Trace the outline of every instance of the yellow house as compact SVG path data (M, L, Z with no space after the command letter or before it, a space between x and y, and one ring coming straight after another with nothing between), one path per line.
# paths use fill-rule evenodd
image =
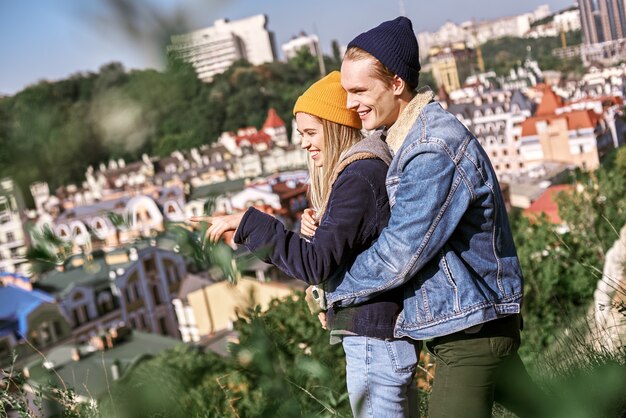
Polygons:
M304 289L304 283L298 281L288 282L261 282L244 276L235 286L226 281L212 283L206 280L204 284L184 295L179 295L179 299L174 301L183 340L197 342L201 338L232 327L232 323L237 319L237 314L243 312L248 308L258 304L264 312L268 307L270 300L278 298L284 298L292 294L296 288Z

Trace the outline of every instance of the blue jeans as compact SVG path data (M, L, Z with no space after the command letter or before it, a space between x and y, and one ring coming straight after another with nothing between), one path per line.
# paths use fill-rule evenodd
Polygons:
M398 340L384 340L362 336L345 336L343 340L343 346L346 356L346 375L349 398L354 417L396 418L414 416L418 416L417 389L410 387L415 374L421 348L421 343L416 341ZM415 411L409 415L409 404Z

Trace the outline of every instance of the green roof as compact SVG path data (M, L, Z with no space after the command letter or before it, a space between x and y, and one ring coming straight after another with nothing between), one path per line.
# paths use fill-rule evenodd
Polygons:
M72 345L63 345L54 348L46 355L46 359L54 364L54 371L44 368L42 358L27 365L29 372L29 384L42 385L52 384L63 388L62 380L67 387L73 388L78 395L98 400L108 392L108 388L113 384L112 367L115 362L119 365L119 377L123 377L129 370L143 360L150 358L165 350L172 348L183 343L178 340L159 335L133 331L129 339L122 342L110 349L103 351L84 352L81 348L82 358L78 361L73 361L71 357Z
M192 189L189 200L207 198L213 195L220 195L231 192L237 192L242 191L245 187L245 179L238 179L224 182L216 183L198 187Z
M72 267L71 263L67 263L64 271L53 270L36 282L36 287L40 288L56 295L61 294L75 286L80 285L97 288L109 286L109 267L103 258L96 258L91 263L76 267Z
M120 268L127 270L137 262L135 259L113 264L107 264L105 257L112 255L127 253L129 247L133 247L140 251L144 249L152 247L150 243L151 239L142 239L134 242L126 247L116 249L106 253L94 254L95 256L91 263L84 262L81 266L72 266L72 259L85 257L81 254L75 255L66 261L64 271L53 270L41 278L36 283L36 287L58 296L66 293L76 286L84 286L93 288L97 290L105 288L110 286L109 272ZM178 245L175 234L165 232L155 238L156 242L156 248L166 251L179 252L174 249Z

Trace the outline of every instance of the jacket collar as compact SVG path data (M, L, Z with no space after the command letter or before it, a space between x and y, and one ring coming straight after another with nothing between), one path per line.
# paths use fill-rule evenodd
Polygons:
M398 151L404 142L404 141L410 129L413 125L426 105L433 100L434 94L429 86L424 86L418 90L415 96L407 105L400 115L395 123L389 128L386 142L393 151L395 155Z
M332 175L330 179L330 184L333 185L335 181L344 169L353 162L358 160L379 158L388 166L392 159L388 145L383 141L381 136L382 132L381 130L374 131L368 136L355 144L341 154L340 159L336 167L334 167Z

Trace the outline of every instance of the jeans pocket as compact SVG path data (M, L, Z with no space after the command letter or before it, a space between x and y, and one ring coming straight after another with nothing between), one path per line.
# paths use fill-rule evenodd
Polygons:
M385 340L385 344L394 372L399 373L414 373L416 369L418 361L418 344L403 340Z

